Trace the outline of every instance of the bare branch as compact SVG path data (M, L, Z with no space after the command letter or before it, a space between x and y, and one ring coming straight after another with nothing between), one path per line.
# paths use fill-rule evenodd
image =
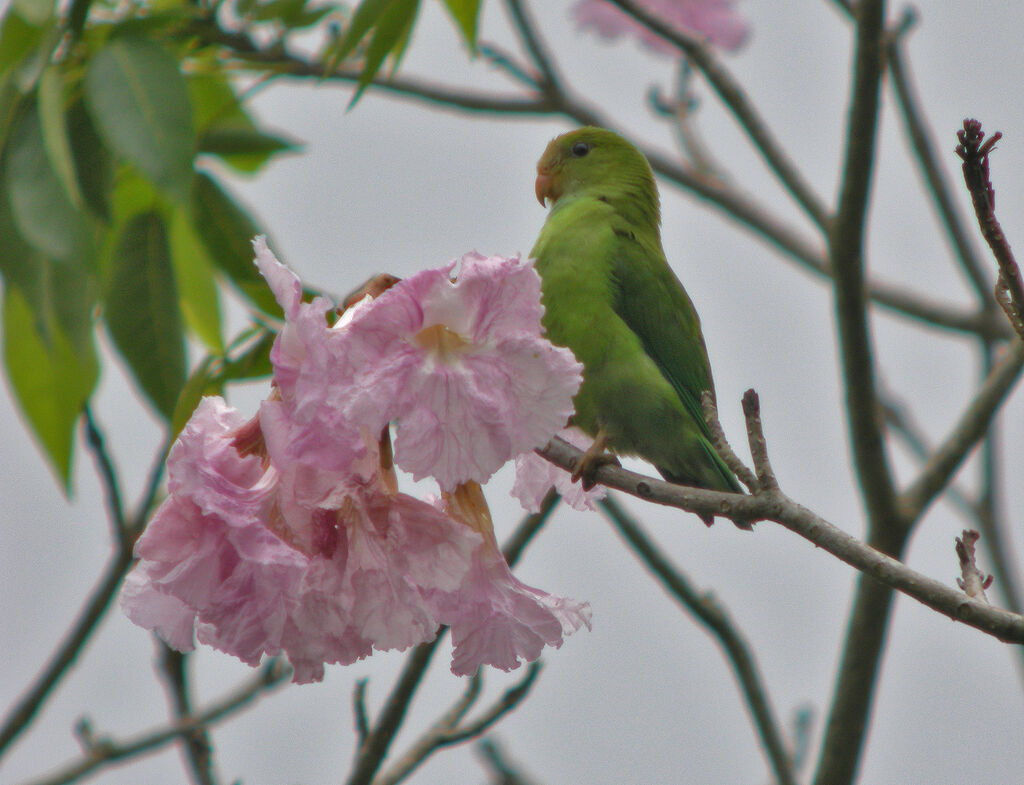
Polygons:
M66 785L112 763L157 751L178 740L191 734L198 728L212 725L237 713L263 694L277 687L291 675L291 668L279 660L273 659L266 662L258 673L222 699L195 715L175 723L150 730L131 738L120 740L89 736L90 745L84 756L42 779L35 780L24 785Z
M434 640L415 647L408 656L403 670L387 699L376 721L365 735L361 737L357 750L355 766L347 781L347 785L368 785L378 772L397 733L436 648L447 628L442 626ZM529 542L539 531L556 507L559 497L553 492L549 492L542 503L541 511L524 517L503 548L503 553L510 566L514 565Z
M764 434L761 420L759 399L756 392L752 389L748 389L745 393L742 400L742 406L746 421L749 446L757 475L759 489L767 491L779 489L779 485L768 457L766 440Z
M1024 285L1021 273L994 211L994 190L989 177L989 155L1003 134L997 132L987 141L983 141L985 135L978 120L965 119L962 130L957 133L960 143L955 150L963 161L962 169L966 185L970 193L980 228L998 263L1000 274L995 289L995 298L1003 309L1017 334L1024 340Z
M796 779L791 759L774 713L751 647L731 619L727 611L711 593L698 591L690 582L663 554L658 546L649 540L637 522L610 495L599 502L602 510L631 547L671 594L701 621L723 648L739 684L777 782L781 785L795 785Z
M914 10L907 9L897 29L886 38L886 61L892 80L892 84L911 145L944 229L962 268L983 304L991 305L989 294L991 285L988 281L979 255L971 242L967 226L955 202L953 189L940 163L932 133L927 124L914 87L904 55L904 35L915 21Z
M493 738L482 739L476 748L492 773L491 785L534 785L533 781L528 778L520 771L518 767L509 761L500 747Z
M1018 340L1011 345L1005 357L995 366L953 430L929 458L918 478L899 498L899 504L904 520L909 523L916 520L933 500L948 484L968 453L983 438L1000 406L1024 369L1024 343Z
M890 526L898 520L894 485L885 449L874 379L874 361L866 308L864 247L867 206L874 160L874 145L878 122L884 10L884 0L864 0L857 5L857 30L854 67L854 79L846 138L847 142L838 209L830 238L830 256L833 265L836 308L851 444L857 475L872 527Z
M722 426L718 418L717 406L713 396L709 391L703 391L701 401L704 417L712 436L712 442L717 452L728 467L751 492L757 492L761 487L757 477L738 457L727 440Z
M357 735L358 745L362 746L369 732L369 723L365 700L366 693L368 682L368 678L363 678L356 681L353 691L353 705L354 723Z
M84 426L87 444L93 455L104 491L106 506L111 525L113 540L118 543L123 543L127 535L128 526L120 491L120 483L111 458L106 449L105 439L94 418L90 407L86 405L83 410Z
M668 25L633 0L610 0L610 2L655 33L679 48L702 73L737 120L765 161L781 182L811 219L823 232L827 232L831 220L827 209L769 130L765 122L740 86L706 43L700 36L678 30Z
M782 491L768 491L753 495L720 492L677 485L614 466L602 466L595 471L596 482L648 501L702 515L719 516L742 522L768 520L776 522L870 577L872 583L896 589L950 618L1010 643L1024 643L1024 616L972 601L957 590L915 571L874 547L857 539L789 498ZM582 455L581 451L558 437L536 452L569 472Z
M829 254L834 275L834 297L850 440L854 466L868 518L868 544L899 559L905 545L908 530L899 516L895 485L888 458L875 380L874 353L867 310L865 247L869 195L873 176L876 138L879 124L885 13L885 0L859 0L856 5L853 75L838 204L829 239ZM855 780L865 738L893 600L890 586L905 591L904 587L884 580L885 588L861 575L858 580L815 776L814 785L849 785ZM892 564L907 569L894 558Z
M0 729L0 756L8 746L30 723L53 689L79 654L108 608L132 562L131 549L128 545L120 547L108 563L98 583L64 638L36 679L7 715Z
M159 652L158 657L160 670L163 675L174 718L178 722L186 720L193 715L187 668L187 653L177 651L154 636ZM181 737L183 756L192 781L196 785L216 785L217 780L214 769L212 743L206 728L202 724L189 733Z
M461 699L431 727L393 767L374 780L373 785L397 785L414 772L419 765L435 752L446 747L483 735L504 716L515 708L526 698L541 668L541 662L533 662L528 667L522 678L485 712L480 718L463 727L457 724L478 696L480 684L479 673L468 681L467 689Z
M539 31L520 0L505 0L505 5L517 31L531 57L541 73L542 81L539 86L542 92L549 94L558 94L562 92L560 85L561 79L554 64L554 60L540 36Z

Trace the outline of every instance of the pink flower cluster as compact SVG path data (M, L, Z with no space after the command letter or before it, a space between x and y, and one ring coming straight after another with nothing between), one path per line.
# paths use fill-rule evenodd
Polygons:
M486 663L509 671L539 656L544 645L560 646L564 636L590 622L589 606L543 593L517 581L500 553L480 487L503 463L546 442L568 419L583 370L569 351L552 346L540 333L539 278L529 262L467 254L452 279L455 263L402 280L376 298L367 297L329 325L330 302L322 296L304 304L299 279L275 259L262 238L256 238L256 262L285 312L286 322L273 347L274 391L250 420L217 397L204 397L167 458L169 495L135 546L138 562L122 588L121 605L133 622L153 630L176 650L191 651L195 638L255 666L263 655L285 654L294 666L297 683L322 679L326 663L348 664L377 650L402 649L434 638L440 625L450 625L454 646L452 671L467 676ZM417 478L433 476L441 487L442 499L422 500L399 491L391 461L389 424L397 431L394 462Z
M735 0L639 0L638 4L651 15L678 29L703 35L714 45L726 50L737 50L746 42L749 32L747 21L734 9ZM659 54L680 54L676 48L606 0L580 0L572 10L580 29L592 29L604 38L613 39L623 35L636 36L644 46Z

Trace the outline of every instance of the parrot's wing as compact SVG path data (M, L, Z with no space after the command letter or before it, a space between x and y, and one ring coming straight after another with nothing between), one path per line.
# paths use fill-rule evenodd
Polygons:
M698 424L703 434L710 439L710 432L704 417L701 404L701 392L714 390L709 362L698 315L687 293L667 263L657 243L646 243L632 235L619 231L616 258L616 296L614 308L621 318L640 339L645 350L674 388L687 411Z

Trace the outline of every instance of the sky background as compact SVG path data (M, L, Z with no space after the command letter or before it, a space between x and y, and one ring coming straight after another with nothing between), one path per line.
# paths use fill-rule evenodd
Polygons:
M276 252L310 284L341 295L379 271L404 276L469 252L527 254L546 216L533 196L534 164L550 138L570 127L560 119L469 116L371 92L348 113L349 87L280 81L258 93L251 106L266 124L305 142L302 154L279 158L257 180L231 178L231 189L263 220ZM515 569L527 584L592 603L594 627L544 655L545 666L530 698L496 728L505 749L537 783L764 783L770 778L747 713L718 645L653 582L602 517L560 510ZM665 250L701 314L725 429L738 447L744 441L739 399L749 386L759 390L770 453L782 487L791 497L853 534L862 535L863 517L850 466L829 290L767 246L693 197L662 183ZM1024 771L1024 695L1010 648L902 597L897 602L860 781L867 783L1011 783ZM814 711L814 746L828 705L855 573L788 531L763 522L749 535L722 521L708 531L693 514L628 503L694 584L714 592L753 646L776 711L787 723L803 707ZM72 503L63 498L7 394L0 397L0 496L3 500L0 705L9 706L40 669L99 576L110 549L101 491L90 455L78 445ZM998 214L1012 244L1024 235L1024 66L1019 39L1024 13L1016 4L921 1L908 52L926 112L962 205L955 133L966 115L1005 135L992 162ZM725 60L819 194L834 204L848 91L849 24L830 2L746 2L739 4L753 31L748 47ZM348 771L354 743L350 694L357 679L369 678L368 703L375 712L404 658L388 652L346 668L331 666L322 684L286 687L213 732L222 781L264 785L336 783ZM166 721L165 694L153 676L154 642L114 609L32 729L18 741L0 770L0 783L20 783L80 753L71 728L85 714L98 732L120 737ZM951 258L914 169L890 92L886 92L869 233L871 274L944 302L971 305L971 293ZM644 103L650 85L672 89L674 66L626 41L611 44L574 32L566 1L530 3L568 83L644 142L672 153L672 131ZM934 442L942 438L970 399L977 372L968 342L875 311L880 380L909 405ZM113 360L105 365L96 409L130 500L138 497L161 435L156 423ZM513 87L483 62L470 62L436 0L426 0L402 73L506 92ZM701 82L700 129L714 156L744 187L813 239L811 229ZM942 502L920 524L908 550L911 567L952 585L958 571L952 543L964 523ZM1007 452L1007 511L1017 559L1024 550L1024 486L1015 480L1024 459L1023 405L1017 392L1000 418ZM444 642L394 749L401 752L463 689L446 668L451 645ZM193 658L197 704L212 700L249 675L247 666L206 648ZM108 785L185 782L176 750L104 772L91 780ZM439 753L411 780L416 783L483 783L486 777L470 745ZM486 489L501 540L522 517L506 469ZM501 3L484 3L481 39L514 45ZM230 402L249 412L268 389L263 385L234 394ZM484 680L489 695L498 695L518 677L490 671ZM915 462L896 449L893 463L903 483L915 476ZM964 486L974 488L975 465L960 473Z

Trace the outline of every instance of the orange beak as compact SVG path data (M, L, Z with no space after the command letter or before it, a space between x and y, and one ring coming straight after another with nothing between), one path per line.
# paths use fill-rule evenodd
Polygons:
M539 172L535 184L535 190L536 196L541 205L546 207L546 198L556 199L553 193L554 179L552 174L544 172Z

